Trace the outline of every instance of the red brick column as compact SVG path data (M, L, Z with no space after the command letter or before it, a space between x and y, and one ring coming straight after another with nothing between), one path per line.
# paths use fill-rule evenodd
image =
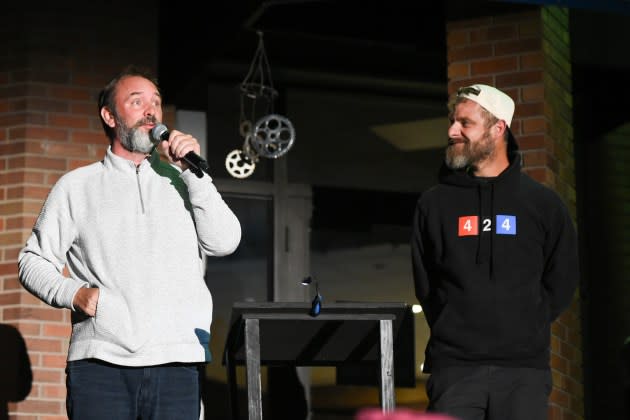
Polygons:
M42 303L23 289L17 278L17 255L29 234L50 187L61 175L69 170L101 159L109 143L103 132L97 111L96 99L99 90L115 72L130 63L156 68L157 46L157 7L152 0L131 4L122 0L111 2L106 9L99 4L77 1L75 5L34 6L29 10L18 5L6 11L0 42L0 323L16 326L26 342L33 374L32 390L25 401L8 404L11 418L58 420L65 419L65 366L70 328L70 314L68 310L52 308Z
M571 74L569 50L568 10L556 7L541 7L531 11L459 21L451 21L447 25L448 70L449 92L467 84L480 83L493 85L503 90L515 99L516 107L512 130L519 143L524 159L524 170L535 179L555 189L564 199L575 219L576 209L572 119ZM551 362L554 385L550 400L549 420L583 419L584 415L580 307L579 292L571 307L552 325L552 351Z

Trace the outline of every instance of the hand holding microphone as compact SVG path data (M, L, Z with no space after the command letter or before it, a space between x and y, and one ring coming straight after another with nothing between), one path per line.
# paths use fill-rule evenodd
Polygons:
M193 151L188 151L185 155L180 157L180 159L186 162L191 170L193 172L199 177L203 177L203 172L209 173L209 166L206 160ZM167 127L163 124L156 124L151 131L150 135L154 142L157 144L163 141L168 141L170 133ZM173 156L174 152L169 154ZM174 147L177 147L176 143Z

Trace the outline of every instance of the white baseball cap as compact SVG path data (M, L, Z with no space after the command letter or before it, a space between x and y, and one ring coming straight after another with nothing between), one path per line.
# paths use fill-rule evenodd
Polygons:
M459 88L457 92L457 96L472 100L480 105L499 119L505 121L508 127L510 127L515 108L515 103L507 94L491 86L479 84Z

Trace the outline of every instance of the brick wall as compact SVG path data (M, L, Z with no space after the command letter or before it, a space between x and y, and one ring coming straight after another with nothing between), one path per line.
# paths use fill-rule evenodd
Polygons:
M61 175L69 170L101 159L109 143L103 132L97 111L96 100L99 89L126 64L133 63L156 69L157 47L157 12L152 0L131 3L115 0L106 7L88 2L69 2L25 10L27 6L13 5L3 11L3 23L0 35L0 323L13 325L18 328L26 343L33 374L32 390L25 401L9 404L9 415L13 418L43 419L50 420L65 419L65 365L70 327L70 311L52 308L40 302L21 287L17 277L17 255L29 234L50 187ZM130 37L120 28L132 28Z
M572 117L571 76L568 28L568 10L556 7L539 7L513 14L476 19L452 21L447 24L448 70L449 92L455 91L458 87L476 83L494 85L508 93L516 102L515 114L511 128L519 143L524 159L524 171L537 180L555 189L566 203L575 219L576 209ZM572 305L552 326L552 351L551 362L554 385L550 400L549 420L571 420L584 418L583 384L580 313L580 298L576 295Z

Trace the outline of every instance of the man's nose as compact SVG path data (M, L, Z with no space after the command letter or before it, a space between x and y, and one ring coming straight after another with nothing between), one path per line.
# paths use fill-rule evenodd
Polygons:
M156 116L159 108L157 105L151 103L146 106L144 112L144 116Z
M455 121L454 123L450 124L450 125L447 131L449 139L450 138L455 138L460 136L461 132L459 126Z

